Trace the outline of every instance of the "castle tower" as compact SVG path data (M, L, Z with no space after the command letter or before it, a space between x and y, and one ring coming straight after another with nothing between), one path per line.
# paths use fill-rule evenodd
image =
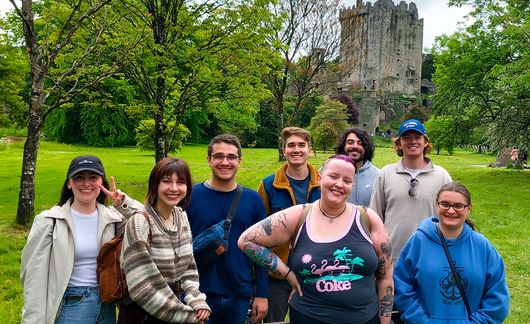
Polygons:
M422 45L423 31L423 19L418 19L418 12L415 4L402 1L397 6L390 0L377 0L374 4L357 0L356 6L341 11L339 15L341 26L340 62L343 73L339 88L356 91L373 90L385 93L397 93L409 95L419 95L421 82Z

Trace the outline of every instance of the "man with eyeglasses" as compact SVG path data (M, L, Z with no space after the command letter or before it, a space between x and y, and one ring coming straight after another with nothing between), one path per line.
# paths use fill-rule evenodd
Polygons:
M354 204L364 206L369 206L374 182L378 175L379 169L370 162L373 159L375 147L368 133L362 129L356 128L349 128L344 132L339 140L339 143L336 149L336 154L341 154L348 155L355 163L356 170L353 189L348 199L348 201Z
M281 133L283 153L287 161L275 173L264 178L259 184L258 191L264 203L267 216L297 204L311 203L320 198L320 191L318 183L318 170L307 162L311 151L310 140L310 134L304 129L297 127L288 127L283 129ZM288 309L288 299L292 290L288 281L272 272L269 275L269 293L271 297L269 301L269 311L264 322L284 322ZM286 263L289 255L290 244L286 243L271 250Z
M443 168L435 164L425 155L431 152L432 147L423 124L419 120L411 119L403 122L400 126L397 138L393 140L396 152L402 159L396 163L387 165L382 168L374 184L370 206L382 219L389 233L392 244L392 259L394 264L405 243L416 230L421 220L436 214L436 195L441 187L452 180L448 172Z
M207 302L212 311L208 323L244 323L251 298L253 298L252 307L252 319L256 322L260 322L267 313L268 305L268 272L263 268L258 266L254 267L249 258L238 248L237 243L239 237L243 231L266 217L263 203L258 193L251 189L244 187L230 229L227 252L207 268L198 267L200 288L207 296ZM193 186L190 204L186 211L188 216L193 237L215 224L225 219L235 196L238 187L236 176L242 157L241 145L237 137L229 134L215 136L209 143L207 161L212 173L211 178L204 182Z

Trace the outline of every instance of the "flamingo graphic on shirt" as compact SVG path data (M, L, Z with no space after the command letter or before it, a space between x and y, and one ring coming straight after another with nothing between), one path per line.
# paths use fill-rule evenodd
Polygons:
M333 253L334 258L331 262L326 259L321 260L320 263L314 263L312 255L308 254L304 254L301 259L301 263L309 265L309 269L304 269L298 272L303 279L304 283L315 283L318 291L334 291L347 290L351 289L350 281L355 281L363 278L364 276L357 273L364 265L364 260L359 257L354 257L351 250L346 247L335 250Z

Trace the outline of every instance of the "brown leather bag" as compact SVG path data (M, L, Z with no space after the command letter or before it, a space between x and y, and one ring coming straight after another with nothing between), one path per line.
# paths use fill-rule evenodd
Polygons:
M110 304L118 302L128 295L127 285L125 275L122 271L120 265L120 258L123 242L123 234L103 244L97 256L97 278L99 289L100 298L102 303ZM150 245L152 239L151 226L149 216L144 212L137 212L144 216L149 224L149 229L148 240Z

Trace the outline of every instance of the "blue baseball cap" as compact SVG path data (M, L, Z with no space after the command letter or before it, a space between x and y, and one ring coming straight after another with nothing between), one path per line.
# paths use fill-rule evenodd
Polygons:
M404 121L400 126L398 136L399 137L400 137L405 133L409 131L416 131L424 135L428 135L427 134L426 130L423 124L419 121L415 119L411 119Z

